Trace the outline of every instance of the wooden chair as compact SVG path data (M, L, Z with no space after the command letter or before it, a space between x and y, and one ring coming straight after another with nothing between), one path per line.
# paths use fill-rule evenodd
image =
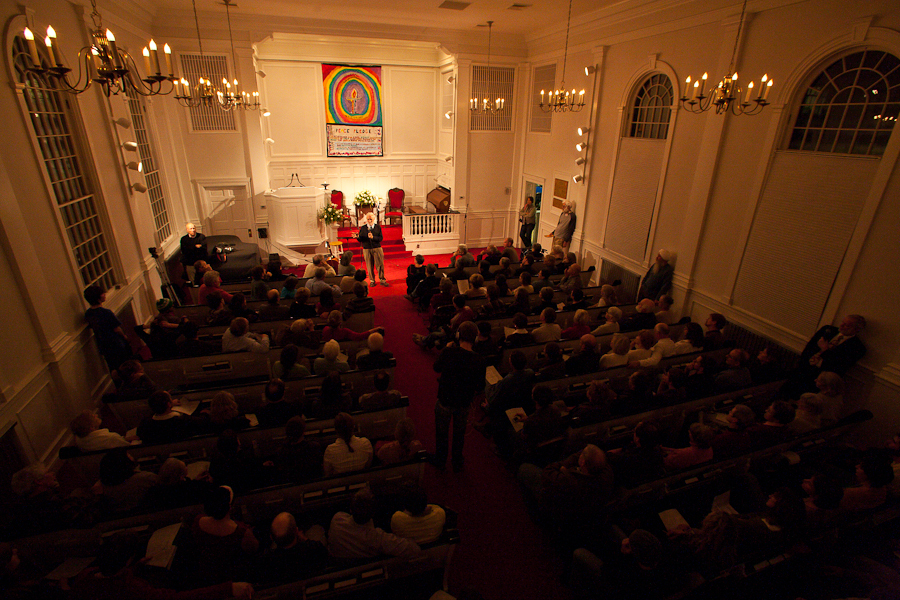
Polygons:
M333 190L331 193L331 202L342 214L341 226L352 227L353 225L350 212L344 205L344 195L342 191L338 190Z
M387 224L395 223L399 221L402 225L403 208L404 208L403 204L405 197L405 193L402 189L396 188L392 188L388 193L389 204L385 213L385 220Z

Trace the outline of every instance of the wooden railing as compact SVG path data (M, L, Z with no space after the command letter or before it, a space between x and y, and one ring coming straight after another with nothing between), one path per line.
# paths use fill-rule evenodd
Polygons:
M439 240L445 240L452 241L452 245L458 244L460 233L460 213L448 213L436 214L403 214L403 235L406 243L415 242L433 242Z

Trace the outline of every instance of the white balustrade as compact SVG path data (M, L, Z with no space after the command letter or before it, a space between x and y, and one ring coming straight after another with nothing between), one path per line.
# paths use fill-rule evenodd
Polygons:
M435 213L431 214L403 214L403 236L407 249L411 251L417 249L437 253L455 250L460 238L460 213L446 213L440 214Z

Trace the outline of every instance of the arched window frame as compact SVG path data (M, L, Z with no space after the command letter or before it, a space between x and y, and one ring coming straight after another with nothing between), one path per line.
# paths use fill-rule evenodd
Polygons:
M45 162L46 158L41 148L25 96L27 86L19 81L15 64L14 45L16 37L21 37L26 26L40 30L42 25L27 22L25 13L12 17L8 20L3 39L3 49L5 53L5 64L9 80L16 93L25 127L28 131L38 169L44 182L47 196L53 204L52 210L57 222L62 244L70 250L66 254L70 262L73 280L79 289L84 289L92 283L97 283L111 290L123 280L123 269L117 251L102 192L76 96L62 92L63 108L72 142L73 155L80 168L80 173L93 204L100 233L98 237L103 241L103 251L108 262L107 275L87 281L83 265L75 257L76 249L67 229L70 225L64 217ZM46 51L42 44L38 44L38 51L43 61L47 60ZM97 257L92 250L92 260Z
M675 107L675 92L671 77L659 70L648 74L634 90L630 104L629 119L625 133L627 137L662 140L667 139L672 120L672 114ZM666 91L669 96L669 104L663 104L665 100L658 91ZM641 103L642 98L650 101Z
M884 116L896 119L900 102L897 91L892 97L887 96L886 89L877 86L889 76L895 80L900 76L900 56L880 47L851 47L819 62L816 68L811 69L801 85L795 90L790 116L782 143L783 150L875 157L882 157L896 124L888 128L879 120ZM810 94L814 84L823 79L823 91L841 85L826 103L816 102ZM893 65L884 70L885 60L889 60ZM871 60L875 53L882 55L878 60ZM880 90L885 101L876 97ZM857 55L861 55L859 64L854 61ZM876 127L864 127L868 124Z

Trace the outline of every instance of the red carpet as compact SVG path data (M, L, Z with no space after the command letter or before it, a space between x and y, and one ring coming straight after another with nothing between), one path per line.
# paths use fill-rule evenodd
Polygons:
M430 500L458 511L461 542L454 556L451 574L451 592L456 594L463 585L477 588L488 600L516 598L565 599L571 596L561 581L563 570L562 560L545 541L542 530L536 526L527 514L521 491L513 476L492 452L488 440L470 427L466 434L464 472L455 475L449 468L443 475L430 466L426 467L425 485ZM375 324L386 328L385 345L397 358L396 387L410 398L409 415L416 424L418 437L429 451L434 449L434 406L437 388L437 374L431 369L437 353L424 351L411 342L412 333L426 333L422 317L402 295L406 286L394 285L388 288L379 287L372 290L376 300Z

